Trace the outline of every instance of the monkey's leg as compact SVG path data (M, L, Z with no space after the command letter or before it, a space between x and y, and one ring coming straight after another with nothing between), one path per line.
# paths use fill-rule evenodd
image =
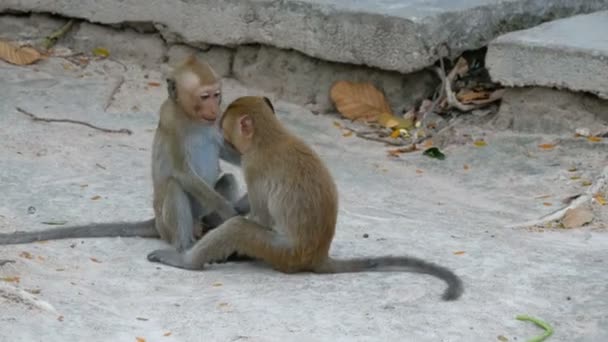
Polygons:
M279 270L287 272L296 267L301 266L296 261L288 238L277 233L241 216L237 216L230 219L220 226L208 233L189 250L184 254L172 249L157 250L148 255L148 261L157 262L176 267L187 269L203 269L204 265L211 262L224 259L235 252L264 260Z
M192 210L188 196L176 181L169 180L166 196L163 203L162 214L163 224L171 234L170 241L178 251L182 251L191 247L195 241L193 228L194 226Z

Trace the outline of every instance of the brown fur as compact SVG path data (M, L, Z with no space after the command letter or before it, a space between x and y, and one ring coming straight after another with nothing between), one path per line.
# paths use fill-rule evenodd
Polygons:
M241 97L229 105L220 121L225 140L242 153L242 166L248 189L251 212L249 218L233 217L201 239L192 249L184 253L168 250L155 251L148 256L149 260L189 269L201 269L207 263L224 258L234 252L262 260L278 270L287 273L303 272L330 273L373 271L388 271L396 268L434 275L446 281L449 285L443 297L447 300L455 300L462 294L462 284L459 278L448 269L413 257L386 257L339 260L329 257L329 249L334 236L338 210L338 193L331 174L317 154L303 141L289 132L277 119L267 99L259 97ZM175 178L181 182L182 176L178 173Z

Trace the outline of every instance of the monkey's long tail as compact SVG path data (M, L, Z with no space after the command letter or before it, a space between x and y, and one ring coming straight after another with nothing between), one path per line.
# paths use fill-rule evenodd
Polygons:
M155 227L155 218L144 221L136 222L91 224L83 226L74 226L30 232L19 231L12 233L4 234L0 234L0 245L19 244L40 241L73 238L117 237L160 237Z
M314 270L315 273L347 273L371 271L376 272L405 271L428 274L435 276L445 281L448 286L442 297L445 300L454 300L459 298L463 292L463 285L461 279L449 269L445 267L413 257L379 257L375 258L364 258L348 259L344 260L328 258L327 261Z

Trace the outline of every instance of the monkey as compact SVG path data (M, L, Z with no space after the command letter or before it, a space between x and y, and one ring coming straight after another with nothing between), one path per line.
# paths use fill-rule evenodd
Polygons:
M208 229L216 227L226 219L249 211L247 193L238 199L236 180L232 174L224 174L220 177L220 158L234 165L240 165L240 155L229 146L224 146L219 132L214 126L220 113L221 95L221 82L211 66L191 55L167 77L167 88L168 96L160 108L160 119L155 133L152 151L152 166L154 218L139 222L121 222L94 224L75 226L32 232L17 232L9 234L0 234L0 245L25 243L44 240L70 238L132 236L160 238L170 243L178 250L185 250L194 243L196 230L201 229L199 220L202 216L202 224ZM198 189L197 196L191 196L170 176L178 170L189 177L197 180Z
M319 274L401 270L429 274L444 280L448 285L442 296L443 300L457 300L463 292L462 280L449 269L414 257L404 256L391 256L340 260L329 257L329 250L334 236L338 210L338 191L330 172L316 152L302 140L287 130L275 115L272 105L267 98L247 96L234 100L224 112L218 125L225 142L241 154L241 169L244 175L251 210L248 215L232 217L204 236L191 248L182 252L171 249L161 249L151 252L147 257L149 261L185 269L200 270L208 263L225 257L235 252L269 264L273 269L285 273L310 272ZM196 180L178 171L172 176L189 191L200 191L195 184Z

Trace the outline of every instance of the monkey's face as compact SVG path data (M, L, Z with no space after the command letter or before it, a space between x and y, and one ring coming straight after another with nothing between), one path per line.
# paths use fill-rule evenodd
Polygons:
M212 124L217 118L220 113L221 95L221 86L219 82L209 85L200 84L199 78L194 75L186 75L178 85L178 100L181 106L191 119L195 121L204 122Z

